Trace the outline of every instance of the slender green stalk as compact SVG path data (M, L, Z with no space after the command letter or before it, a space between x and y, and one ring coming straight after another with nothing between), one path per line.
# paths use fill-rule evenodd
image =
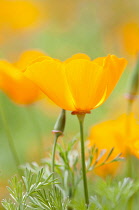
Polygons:
M126 112L128 116L130 113L131 113L133 104L133 101L128 101L127 106L127 111Z
M20 162L18 157L16 149L14 144L14 140L13 139L9 128L7 122L4 112L4 111L1 105L0 106L0 113L2 121L4 126L5 132L6 133L9 146L11 152L16 166L17 170L20 176L21 174L21 173L19 169Z
M80 128L80 132L81 146L81 150L82 166L82 170L83 180L84 190L85 202L88 209L89 201L88 190L87 181L86 172L85 157L84 137L83 125L85 114L81 115L77 115L79 122Z
M127 114L126 121L126 126L125 124L126 129L125 131L126 135L126 139L128 139L130 135L131 126L130 125L130 114L132 110L133 104L134 101L130 101L130 99L127 103L127 108L126 112ZM131 178L133 178L133 167L134 169L133 163L132 156L131 156L129 151L127 151L127 176ZM128 210L132 210L133 209L134 195L132 195L128 202L127 206Z
M129 176L132 180L134 177L134 161L131 155L128 153L127 156L127 174L126 174L128 178ZM128 207L127 209L129 210L132 210L133 208L134 203L135 195L133 194L128 201L128 205L127 203Z
M53 181L54 179L55 165L55 157L56 149L57 141L59 136L56 132L55 135L54 142L53 146L52 153L52 160L51 169L53 173Z
M55 167L55 158L56 146L58 138L58 137L63 135L64 128L65 128L66 112L63 108L60 113L60 115L59 115L54 127L54 130L51 131L53 132L55 136L54 141L52 153L52 162L51 167L52 167L51 169L53 173L53 181L54 179L54 175L55 169L54 171Z

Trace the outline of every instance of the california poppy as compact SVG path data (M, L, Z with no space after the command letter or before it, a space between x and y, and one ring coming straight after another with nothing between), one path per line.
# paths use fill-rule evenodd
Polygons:
M96 145L96 147L100 150L104 149L107 151L103 157L99 162L100 164L106 158L111 148L114 148L114 150L109 160L109 161L113 159L120 153L122 153L122 156L126 156L130 154L135 155L138 159L139 157L139 136L138 132L139 128L139 124L132 113L129 115L123 114L115 120L109 120L98 124L93 126L90 130L90 133L88 138L89 140L89 145L91 146ZM116 172L120 163L114 163L116 162L112 163L96 169L96 173L102 176L105 176L109 174L114 175Z
M119 28L120 32L119 34L121 35L122 45L123 45L124 49L129 55L136 56L139 50L139 24L135 22L130 22L123 25L120 29Z
M42 93L38 87L29 79L24 76L22 72L23 69L28 65L36 58L40 56L45 55L41 52L37 51L34 51L30 50L32 51L27 51L23 53L18 61L14 64L12 64L7 61L1 60L0 63L0 89L6 93L13 101L19 104L31 104L37 100L41 97Z
M24 30L28 28L36 27L41 22L43 10L41 5L38 3L31 0L15 0L9 1L11 0L1 0L0 3L1 10L0 19L1 26L0 28L4 29L5 28L4 25L7 25L5 26L9 28L7 29L12 29L16 31L18 30L19 31ZM26 11L26 15L25 16L23 11Z
M81 113L87 113L91 110L96 108L100 106L108 97L112 91L120 77L126 65L126 60L123 58L118 58L113 55L109 55L105 57L98 58L92 61L90 59L87 55L82 54L78 54L64 62L59 61L49 57L43 57L35 61L24 70L24 75L35 83L52 101L65 110L69 110L76 114Z

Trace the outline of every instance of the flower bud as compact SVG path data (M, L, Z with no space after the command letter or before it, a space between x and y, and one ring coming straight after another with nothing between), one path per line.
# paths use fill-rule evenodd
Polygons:
M52 129L52 132L59 136L63 135L63 132L65 127L66 115L66 111L63 109L62 109L60 114L55 124L54 129L53 131Z

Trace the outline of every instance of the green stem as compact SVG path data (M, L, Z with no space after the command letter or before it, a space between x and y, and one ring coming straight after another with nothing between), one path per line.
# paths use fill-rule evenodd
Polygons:
M127 156L127 177L131 177L129 178L134 179L134 175L133 177L134 171L134 164L132 156L128 153ZM133 194L128 201L128 210L132 210L133 208L134 198L134 194Z
M58 133L55 133L54 144L53 143L52 156L52 161L51 168L53 175L53 180L54 182L54 178L55 166L55 157L56 149L57 141L59 136Z
M127 106L127 112L126 112L128 116L130 113L131 113L133 104L133 101L128 101Z
M134 193L130 198L127 205L128 205L127 208L128 206L128 210L133 210L133 206L134 198Z
M85 157L84 141L84 136L83 125L85 114L81 115L77 115L79 122L80 127L80 131L81 147L81 151L82 167L83 182L84 188L84 190L85 202L88 209L89 201L88 190L87 181L86 172Z
M7 138L10 150L12 154L16 167L19 174L21 177L21 173L19 169L20 162L18 157L17 152L15 148L14 141L10 132L10 130L8 126L7 121L5 116L4 111L2 108L2 106L0 106L0 112L1 118L3 122L4 127L6 135L7 135Z
M130 114L132 110L133 101L128 101L127 106L127 112L126 123L125 127L126 125L126 129L125 131L127 138L127 140L130 135L130 128L131 130L130 125ZM132 156L131 156L129 151L127 151L127 176L131 178L133 178L133 166L134 168L132 161ZM127 208L128 206L128 210L132 210L133 209L134 195L132 195L128 201Z

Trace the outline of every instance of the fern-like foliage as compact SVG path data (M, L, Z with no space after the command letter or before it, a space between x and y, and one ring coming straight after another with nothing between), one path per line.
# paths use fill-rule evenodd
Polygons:
M35 173L30 170L26 169L25 170L25 174L22 178L22 180L18 180L18 179L15 175L9 182L10 186L8 187L7 187L10 193L10 199L6 200L6 199L2 200L2 204L5 209L8 210L15 210L40 209L65 210L66 206L67 206L68 200L64 199L62 194L60 190L56 188L54 188L54 184L58 184L57 180L52 181L52 174L50 174L46 179L45 173L43 167L42 169L37 172L39 173Z

